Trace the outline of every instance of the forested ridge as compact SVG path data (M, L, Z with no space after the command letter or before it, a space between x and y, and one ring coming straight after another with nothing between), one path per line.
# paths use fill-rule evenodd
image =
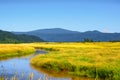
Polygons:
M24 34L21 34L17 35L7 31L4 31L0 30L0 43L19 43L26 42L24 43L29 42L38 42L45 41L43 40L38 37Z

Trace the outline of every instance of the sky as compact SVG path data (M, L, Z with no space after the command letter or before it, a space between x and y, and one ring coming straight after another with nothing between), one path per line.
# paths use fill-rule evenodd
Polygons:
M61 28L70 30L83 32L85 31L89 31L98 30L102 32L109 32L111 33L116 32L120 32L120 0L0 0L0 28L1 30L12 31L22 31L22 32L26 31L30 31L39 29L54 28Z

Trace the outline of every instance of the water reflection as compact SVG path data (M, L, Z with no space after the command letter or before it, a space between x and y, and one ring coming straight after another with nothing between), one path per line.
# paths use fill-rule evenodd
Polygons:
M36 67L33 65L30 66L33 68L33 69L43 73L44 74L50 76L48 77L53 77L60 78L58 77L65 78L70 78L71 76L67 74L69 73L65 72L59 72L51 71L47 71L43 69Z
M67 72L55 73L57 72L48 72L42 69L34 67L34 66L30 64L30 59L36 55L38 54L42 54L47 53L46 51L42 50L37 50L35 54L29 55L22 57L7 58L5 59L0 60L0 80L4 80L3 77L7 79L6 80L96 80L94 79L87 78L81 77L75 77L67 74Z
M47 71L43 69L41 69L37 67L36 67L33 65L31 65L32 68L38 71L43 73L44 74L48 76L48 80L53 80L50 78L54 78L53 77L56 78L67 78L69 80L96 80L94 78L90 78L82 77L78 77L70 75L66 72L58 72L60 73L52 71ZM55 80L56 79L54 79L54 80Z
M5 78L7 79L5 80L11 80L9 79L17 78L17 80L72 80L69 78L63 78L65 77L61 78L55 77L50 77L47 75L38 71L33 69L30 64L30 58L36 55L37 54L43 52L41 53L46 53L45 51L37 50L36 54L31 55L22 57L18 57L10 59L10 58L8 59L0 60L0 79L4 77Z

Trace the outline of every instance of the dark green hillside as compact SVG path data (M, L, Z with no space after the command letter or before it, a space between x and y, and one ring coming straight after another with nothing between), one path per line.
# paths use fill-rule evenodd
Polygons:
M44 41L38 37L29 35L22 34L20 35L16 35L10 32L0 30L0 43L16 43L29 42L39 42Z

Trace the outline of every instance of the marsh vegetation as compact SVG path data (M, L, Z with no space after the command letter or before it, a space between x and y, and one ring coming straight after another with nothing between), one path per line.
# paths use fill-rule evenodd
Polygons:
M54 74L58 74L61 72L63 72L71 76L73 80L79 80L78 78L83 77L85 77L92 78L97 80L101 79L106 80L119 80L120 78L120 42L114 42L116 43L110 42L101 42L83 43L77 43L79 42L73 43L65 43L47 42L43 42L41 43L37 43L19 44L1 44L0 47L0 60L3 56L5 57L16 56L29 54L34 52L36 48L37 49L42 49L47 51L49 53L45 54L39 54L34 57L31 59L30 60L31 65L35 67L43 70L49 72L54 72ZM73 78L73 76L76 77L78 77L77 78ZM7 55L10 54L10 56Z
M119 42L114 43L110 42L96 42L94 43L42 43L30 44L34 47L45 49L46 49L50 50L48 54L44 54L40 55L37 56L32 59L31 60L31 64L35 65L36 66L44 69L48 71L55 71L56 73L59 72L68 72L66 73L72 75L77 76L88 77L98 79L118 80L120 79L120 44Z
M25 46L20 44L0 44L0 59L2 59L12 57L26 55L31 54L35 52L35 48L29 46Z

